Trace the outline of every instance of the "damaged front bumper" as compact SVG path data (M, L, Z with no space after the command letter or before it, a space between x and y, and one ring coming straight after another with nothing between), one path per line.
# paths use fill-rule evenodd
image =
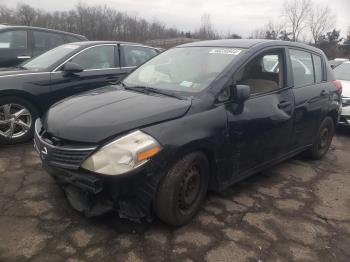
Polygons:
M40 122L36 121L34 140L34 147L38 153L42 161L44 169L52 176L63 189L72 207L90 217L101 215L108 212L117 211L120 217L140 222L144 220L148 221L152 220L152 204L160 178L162 169L151 160L145 165L122 175L110 176L97 174L80 167L85 159L96 150L97 145L73 145L50 136L43 129Z
M148 221L152 221L152 204L156 191L159 180L159 175L150 171L145 169L134 174L123 177L108 177L102 176L83 170L72 171L50 166L44 163L45 170L54 178L64 191L68 200L73 208L83 213L88 217L101 215L108 212L114 211L118 212L119 216L137 222Z

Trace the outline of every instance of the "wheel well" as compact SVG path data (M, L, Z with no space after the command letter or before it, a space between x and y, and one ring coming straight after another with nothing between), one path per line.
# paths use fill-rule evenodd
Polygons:
M34 106L41 115L42 111L42 108L38 107L37 104L38 104L35 100L35 99L30 96L25 95L23 94L17 93L13 94L9 93L4 93L6 94L1 95L1 99L8 98L19 98L25 100L33 105L33 108Z
M214 182L215 173L216 173L215 155L213 151L209 148L205 147L201 147L200 145L193 146L193 145L181 149L181 150L176 153L175 152L175 157L172 159L174 160L169 163L168 162L168 167L172 166L177 161L181 158L188 154L195 152L199 152L204 154L205 155L207 159L209 164L210 170L209 169L210 182Z
M334 123L334 126L336 126L338 122L338 115L337 111L333 110L326 115L329 117L331 117Z
M214 187L217 183L215 176L216 172L215 155L213 151L207 148L195 148L191 151L194 152L199 152L203 153L206 157L207 158L210 170L209 171L209 188Z

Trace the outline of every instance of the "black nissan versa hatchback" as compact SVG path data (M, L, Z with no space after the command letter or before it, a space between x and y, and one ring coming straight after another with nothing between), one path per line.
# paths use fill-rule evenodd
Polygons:
M153 213L169 225L184 225L195 215L205 198L207 190L219 191L252 174L304 151L312 158L319 159L325 155L330 145L339 114L341 89L332 72L325 56L320 50L303 44L279 41L249 40L218 40L187 44L165 51L136 69L117 86L110 86L71 97L55 104L41 119L36 121L35 146L43 162L44 166L63 188L71 205L88 216L92 216L115 210L120 216L135 220L150 220Z

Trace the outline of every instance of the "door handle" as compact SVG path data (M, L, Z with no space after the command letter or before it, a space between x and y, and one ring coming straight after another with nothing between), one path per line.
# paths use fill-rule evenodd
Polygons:
M325 96L329 94L329 92L325 90L322 90L320 94L321 96Z
M30 59L31 57L32 56L23 55L21 56L17 56L17 59Z
M292 103L289 101L283 101L278 104L278 108L281 109L285 108L289 106L291 106Z

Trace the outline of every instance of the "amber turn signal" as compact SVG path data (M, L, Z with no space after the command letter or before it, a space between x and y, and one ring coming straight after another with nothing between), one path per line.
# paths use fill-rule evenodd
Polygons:
M155 146L157 147L154 147L146 151L138 153L137 156L139 161L141 161L149 158L158 153L160 150L161 149L160 146Z

